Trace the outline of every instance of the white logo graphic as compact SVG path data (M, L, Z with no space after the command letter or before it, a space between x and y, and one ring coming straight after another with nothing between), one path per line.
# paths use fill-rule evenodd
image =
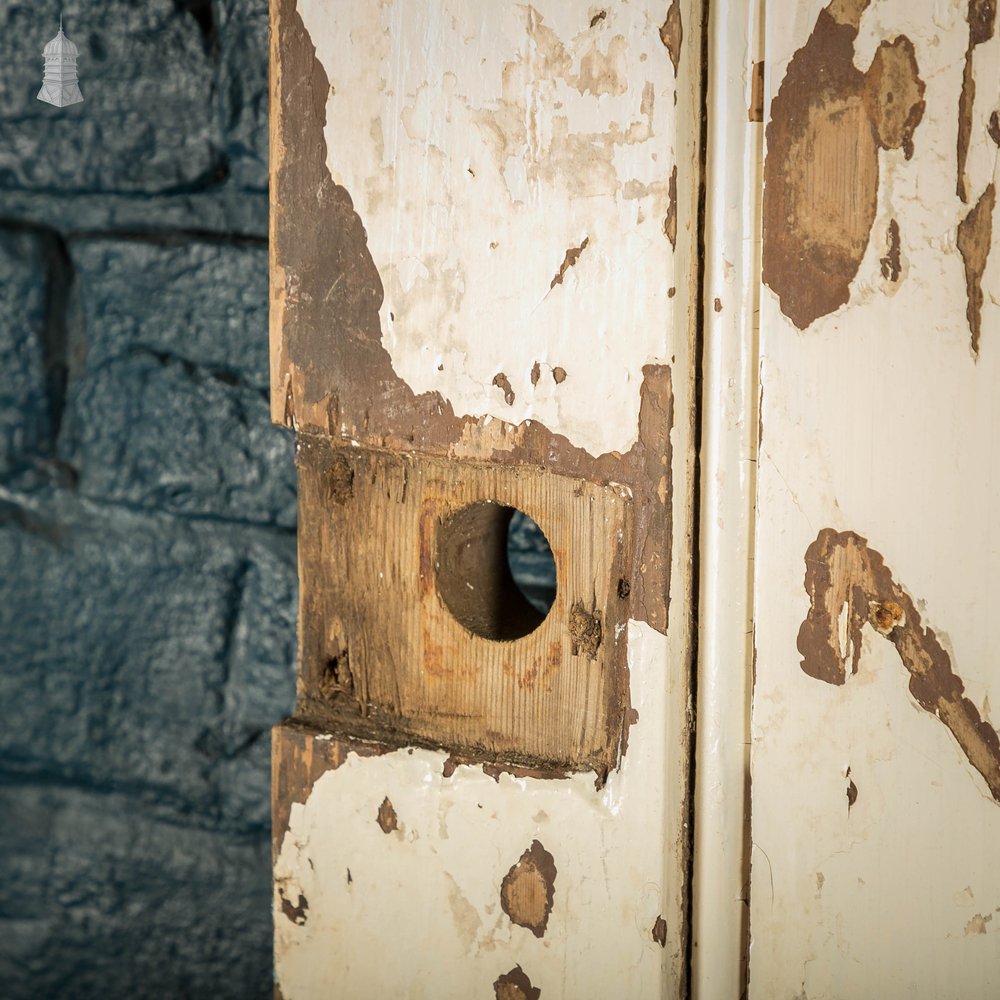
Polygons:
M44 46L44 75L42 88L37 95L37 99L59 107L80 103L84 100L78 84L77 63L78 50L76 45L64 35L61 16L59 33Z

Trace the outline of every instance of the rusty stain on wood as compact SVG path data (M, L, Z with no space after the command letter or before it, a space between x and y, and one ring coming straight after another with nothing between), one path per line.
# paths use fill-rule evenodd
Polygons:
M568 248L565 253L564 258L557 271L551 280L550 285L550 290L563 283L566 274L569 269L575 265L583 252L589 244L589 237L585 237L579 246Z
M619 581L631 578L637 508L627 490L528 466L481 465L357 448L338 448L325 437L300 434L298 454L300 517L300 681L296 717L319 727L364 738L439 747L478 761L560 773L591 769L601 776L617 765L625 744L630 708L626 625L636 603L634 582L627 599L619 598ZM557 580L555 600L546 618L527 605L531 621L517 610L526 603L513 583L506 560L506 524L514 508L523 511L540 525L552 548ZM330 468L343 458L353 470L351 500L335 507L324 503Z
M969 31L958 110L957 161L957 179L956 190L959 197L964 203L968 203L969 197L966 167L972 129L976 87L974 72L974 53L977 46L990 40L994 35L996 14L996 0L969 0L967 11Z
M673 67L675 79L677 75L683 38L683 27L679 0L672 0L668 8L665 20L659 29L660 40L667 50Z
M500 975L494 983L495 1000L540 1000L541 993L540 989L533 986L529 978L519 964L507 973Z
M388 834L397 830L398 826L397 815L394 807L387 795L380 805L377 814L377 821L384 834Z
M515 924L527 928L539 939L544 935L553 905L556 870L553 856L546 850L539 841L535 840L510 869L502 881L500 895L502 909Z
M459 415L438 392L416 394L397 376L383 343L378 311L384 297L380 277L368 251L364 227L346 190L331 180L324 129L329 82L293 0L273 0L272 96L275 128L272 132L272 328L276 366L272 386L280 386L283 405L286 391L297 429L377 449L396 449L441 457L544 467L556 473L604 483L619 482L631 490L636 512L635 566L629 576L633 584L631 616L663 633L667 628L671 539L672 490L670 481L673 404L669 366L644 366L637 441L627 452L593 455L535 421L514 425L481 416ZM679 4L664 24L679 31ZM273 413L280 421L287 407L275 405Z
M836 0L821 11L807 43L795 52L773 102L766 131L767 153L764 170L762 279L778 296L782 312L801 330L847 302L876 217L879 174L879 149L902 149L907 159L913 154L913 134L924 114L924 83L919 77L913 45L904 34L880 45L866 74L854 66L854 49L860 18L869 0Z
M1000 803L1000 739L991 725L980 717L979 710L964 694L964 684L933 630L922 626L921 617L912 599L894 580L882 557L860 534L823 529L805 554L805 587L810 599L810 609L798 632L798 648L803 657L801 668L807 675L834 685L845 684L848 673L857 673L862 649L862 630L867 623L891 642L910 676L909 691L919 705L948 728L971 765L982 775L994 799ZM846 628L845 646L841 644L842 617Z
M971 347L974 355L978 357L981 333L983 298L982 281L992 242L992 218L996 200L995 184L991 182L986 188L976 204L959 224L957 234L957 246L963 260L966 283L967 301L967 319L971 336Z
M880 259L880 268L882 276L888 280L894 282L898 281L901 270L900 228L897 221L894 217L890 222L887 231L886 253Z

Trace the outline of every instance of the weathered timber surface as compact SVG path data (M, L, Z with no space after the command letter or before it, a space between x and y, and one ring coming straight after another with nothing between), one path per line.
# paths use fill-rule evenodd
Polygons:
M375 448L512 465L529 465L598 482L619 482L629 487L636 505L636 573L632 574L632 616L665 633L667 627L673 493L670 434L674 419L670 369L665 363L647 363L625 391L639 399L638 428L619 428L625 436L634 434L631 447L595 454L535 420L513 424L482 414L459 413L439 391L417 392L394 370L380 316L385 294L382 277L370 253L366 228L376 221L359 217L351 193L331 178L325 130L331 84L293 0L274 0L272 40L272 226L271 259L272 418L299 431ZM594 241L584 237L564 250L564 271L556 259L544 288L565 290L565 281L594 251ZM676 177L666 169L663 183L664 253L670 255L677 228ZM491 372L493 391L510 406L516 396L509 372ZM567 369L559 365L551 369L555 385L567 384ZM662 322L662 349L669 343L669 319L657 316L655 326ZM432 343L439 333L429 328L424 335ZM592 406L600 410L605 401L595 397Z
M601 485L529 467L451 463L426 457L333 447L327 438L300 434L298 456L300 483L300 671L298 715L324 727L362 737L443 746L484 761L501 760L604 772L616 764L625 735L629 708L624 626L629 619L634 505L625 487ZM557 569L557 594L549 614L536 629L517 639L490 636L488 606L470 606L481 618L469 631L446 604L449 588L468 589L471 601L498 576L487 552L469 548L472 565L451 555L446 528L455 513L484 502L522 509L542 527L551 546ZM495 592L489 599L505 605L512 595Z

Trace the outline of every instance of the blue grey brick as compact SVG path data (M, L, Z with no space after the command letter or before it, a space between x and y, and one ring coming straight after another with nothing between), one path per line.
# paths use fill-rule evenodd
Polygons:
M49 275L42 239L35 233L0 231L0 473L7 471L46 448L51 429L45 358L46 316L45 298Z
M241 187L258 190L266 189L268 181L268 88L266 55L268 44L268 0L216 0L220 57L220 92L227 156L233 180Z
M180 236L165 242L107 239L70 239L69 248L83 309L88 367L94 369L114 359L139 351L171 355L234 377L264 390L268 384L268 262L265 244L190 240Z
M0 563L7 568L0 610L0 703L13 708L0 731L0 756L5 767L27 775L49 774L104 787L128 789L138 799L165 804L178 814L247 829L267 827L267 770L257 745L266 746L267 729L290 711L294 692L295 538L279 532L200 523L117 508L99 509L62 490L44 490L13 515L0 516Z
M79 998L160 998L205 997L249 1000L271 996L268 845L266 836L241 837L175 824L124 795L58 786L0 783L0 853L4 858L5 879L0 880L0 975L7 1000L36 1000L40 997Z
M37 191L167 193L222 184L227 174L222 132L217 107L214 57L195 18L172 0L108 0L99 4L70 0L36 0L0 5L0 152L0 188L19 188ZM60 12L64 15L67 35L79 48L78 68L84 103L60 109L36 100L43 72L42 48L58 29Z

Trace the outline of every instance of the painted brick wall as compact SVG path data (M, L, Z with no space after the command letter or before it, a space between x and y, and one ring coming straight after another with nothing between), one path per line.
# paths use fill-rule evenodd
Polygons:
M268 784L269 726L290 710L294 688L295 484L290 436L269 424L267 401L267 0L11 0L0 7L0 980L4 997L261 997L271 995ZM55 32L61 7L68 35L78 46L83 105L60 110L37 101L44 44Z

